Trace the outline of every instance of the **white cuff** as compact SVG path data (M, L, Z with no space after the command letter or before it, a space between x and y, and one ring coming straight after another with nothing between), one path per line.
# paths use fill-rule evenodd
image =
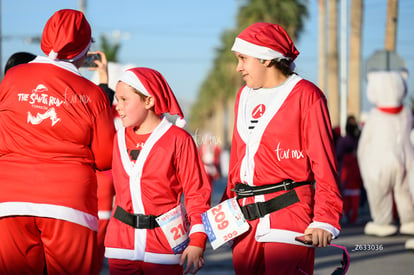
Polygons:
M327 223L314 221L307 227L310 228L317 228L325 230L331 233L333 238L334 239L338 236L340 232L338 229Z

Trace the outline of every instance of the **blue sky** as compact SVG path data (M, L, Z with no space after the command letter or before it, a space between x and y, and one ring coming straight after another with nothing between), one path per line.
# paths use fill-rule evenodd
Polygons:
M86 15L92 27L93 36L97 38L102 34L111 35L115 32L121 32L121 46L119 57L121 63L132 63L138 66L151 67L161 72L170 84L178 98L184 104L195 100L200 85L211 68L216 49L220 44L220 36L224 30L234 27L238 9L243 0L179 0L173 1L163 0L125 0L121 1L101 0L88 0L86 8ZM2 60L2 67L9 56L17 51L27 51L41 55L40 44L29 44L25 42L28 37L41 35L44 24L55 11L64 8L79 9L79 0L1 0ZM309 0L309 8L310 16L306 22L305 31L296 45L301 53L296 61L298 74L316 83L318 64L317 36L318 18L317 0ZM364 61L377 50L384 48L385 26L387 0L365 0L363 55ZM408 87L411 95L414 95L414 33L412 26L414 15L414 0L400 0L399 13L399 25L397 33L397 51L405 60L410 72Z

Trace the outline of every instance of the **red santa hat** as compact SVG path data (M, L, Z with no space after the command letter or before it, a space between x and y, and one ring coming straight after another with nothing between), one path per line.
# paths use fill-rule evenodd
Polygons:
M183 113L169 85L162 75L158 71L148 68L139 67L126 70L120 77L119 81L122 81L131 86L146 96L152 96L155 102L154 106L154 110L157 115L160 115L164 113L168 113L172 115L178 115L179 117L176 122L176 125L182 128L185 127L186 122L185 122Z
M288 59L292 61L299 55L299 51L296 49L294 44L286 32L281 26L274 24L262 22L258 22L251 25L242 31L236 38L231 50L243 54L257 58L266 60L281 59Z
M91 28L83 13L79 11L68 9L63 9L54 13L50 19L47 22L44 28L41 41L41 48L46 55L53 59L69 60L72 61L82 57L86 54L90 47L92 41L91 34Z

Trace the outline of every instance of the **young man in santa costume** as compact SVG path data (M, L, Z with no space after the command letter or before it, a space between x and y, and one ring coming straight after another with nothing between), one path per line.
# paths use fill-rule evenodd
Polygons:
M235 123L231 150L228 186L222 199L237 197L243 213L250 225L249 231L235 239L233 246L233 261L236 274L312 274L314 266L314 247L325 247L339 234L342 209L342 199L338 190L336 161L329 116L324 95L315 85L294 73L294 61L299 53L283 28L275 24L263 23L256 23L243 30L237 37L232 48L238 59L237 71L241 73L246 84L237 95L235 106ZM306 245L294 239L302 234L311 245Z
M39 56L29 63L15 66L9 70L0 85L0 180L0 274L42 274L45 270L49 274L97 274L94 264L96 258L96 231L98 230L96 169L105 170L111 167L112 151L107 149L112 147L114 134L113 118L108 100L100 88L82 76L78 69L85 58L91 44L91 28L82 12L67 9L58 11L47 21L42 34L41 47L46 57Z
M206 236L200 215L210 208L211 188L195 143L190 134L183 129L169 122L162 114L167 113L180 116L179 122L183 122L183 113L169 85L160 73L150 68L133 68L128 70L121 76L116 88L117 110L124 126L119 129L115 140L112 170L116 195L113 215L110 220L105 239L105 255L108 259L110 274L170 274L196 273L204 264L203 253L205 248ZM189 227L187 232L186 222L179 213L181 199L184 194L185 209L188 215ZM186 268L182 269L186 261ZM170 224L170 228L164 226Z

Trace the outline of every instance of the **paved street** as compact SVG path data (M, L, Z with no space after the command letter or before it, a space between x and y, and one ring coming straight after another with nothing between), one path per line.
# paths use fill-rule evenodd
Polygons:
M383 238L363 235L363 230L365 222L369 219L369 210L365 207L361 212L360 225L345 225L339 238L332 243L346 247L350 255L350 267L347 274L352 275L369 275L410 274L414 274L414 251L409 251L404 248L405 241L411 237L399 235ZM196 274L205 275L209 274L226 275L234 274L231 261L231 251L227 248L220 248L213 252L210 246L206 253L206 266ZM327 275L332 273L335 269L341 265L342 253L341 249L333 247L316 249L315 271L314 275ZM360 251L355 250L360 249Z
M409 251L404 248L405 241L411 236L398 235L382 238L364 235L363 230L365 223L370 220L368 206L361 208L359 221L357 225L344 225L340 237L332 242L346 247L350 255L350 267L347 274L352 275L367 275L410 274L414 274L414 251ZM211 274L218 275L227 275L234 274L231 257L231 252L229 248L224 246L213 251L208 243L205 255L205 266L196 274L203 275ZM329 275L341 264L342 252L339 248L332 247L316 249L315 271L313 275ZM214 206L218 201L224 187L224 182L217 182L212 201ZM109 274L106 266L100 274Z

